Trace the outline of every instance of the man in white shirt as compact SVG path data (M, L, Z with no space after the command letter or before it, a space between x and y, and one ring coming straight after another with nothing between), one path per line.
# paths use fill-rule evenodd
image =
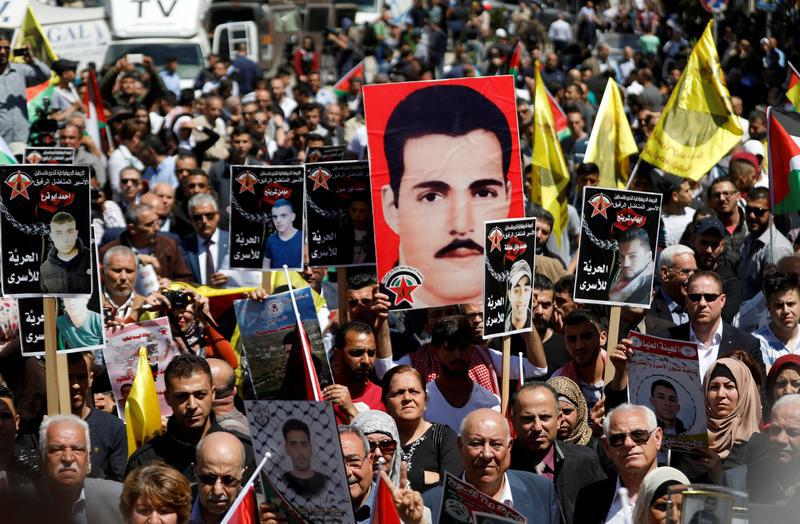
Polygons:
M765 275L763 285L763 292L766 297L766 303L771 319L769 324L756 331L753 336L759 340L765 366L769 369L777 359L784 355L791 354L800 354L800 326L798 322L800 318L800 285L797 275L791 274L776 273Z
M552 42L556 51L560 50L570 43L573 39L573 34L572 27L568 22L563 19L563 15L559 14L558 19L552 22L548 30L548 37Z
M695 211L691 206L693 199L690 185L688 180L664 172L662 176L663 194L664 198L662 212L662 218L666 232L666 242L667 246L678 244L688 224L692 222Z

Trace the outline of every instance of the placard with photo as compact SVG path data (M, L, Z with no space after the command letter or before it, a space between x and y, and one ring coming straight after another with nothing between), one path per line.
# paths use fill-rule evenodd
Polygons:
M43 164L66 165L74 163L75 150L73 148L61 147L26 147L24 155L24 164Z

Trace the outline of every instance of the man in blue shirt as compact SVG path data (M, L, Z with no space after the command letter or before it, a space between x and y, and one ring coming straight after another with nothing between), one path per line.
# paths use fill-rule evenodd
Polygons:
M290 202L285 199L278 199L273 205L271 213L273 223L276 231L268 237L265 243L263 269L280 268L284 265L291 269L302 268L302 232L294 227L295 213Z
M174 57L167 57L165 60L164 69L159 74L166 89L173 92L176 96L180 97L181 88L180 81L180 76L178 72L178 60Z

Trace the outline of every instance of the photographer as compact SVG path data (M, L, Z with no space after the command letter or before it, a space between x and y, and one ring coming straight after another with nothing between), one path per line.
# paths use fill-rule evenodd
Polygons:
M24 57L25 64L10 63L11 50L10 35L4 32L0 32L0 136L8 144L15 142L27 143L29 136L29 117L27 109L26 88L39 84L48 80L50 76L50 69L40 61L34 58L30 44L27 48L14 50L14 55Z
M142 74L137 70L135 65L127 61L126 57L120 58L101 80L101 95L104 100L113 102L112 106L120 106L131 110L135 104L140 103L146 107L150 107L165 90L162 80L155 68L151 57L143 56L141 64L143 70ZM137 91L137 81L142 83L144 87L143 91Z
M341 77L361 61L363 57L356 47L356 43L349 37L348 32L352 25L352 21L348 18L342 19L342 31L328 27L323 32L323 38L332 48L331 54L335 53L335 61L338 77Z

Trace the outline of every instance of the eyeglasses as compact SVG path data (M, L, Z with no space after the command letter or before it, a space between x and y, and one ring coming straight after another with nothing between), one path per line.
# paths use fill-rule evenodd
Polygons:
M649 431L642 429L629 432L613 434L608 436L607 439L609 446L616 448L623 446L628 435L634 443L638 445L642 445L648 442L650 438L655 431L655 429Z
M176 168L175 170L176 174L188 173L192 172L192 169L186 168Z
M201 483L208 486L214 486L217 482L219 479L225 487L233 487L237 485L242 481L238 478L232 475L221 475L205 474L203 475L199 475L198 478Z
M711 198L718 199L723 198L721 197L727 198L731 196L737 192L735 191L722 191L720 192L715 192L710 194Z
M372 299L370 298L364 298L358 299L352 298L348 300L348 305L351 307L355 307L359 305L366 307L369 307L372 303Z
M697 303L700 302L701 298L705 300L708 303L712 303L718 300L721 294L717 293L688 293L687 296L691 302Z
M768 213L770 209L766 208L760 208L748 206L746 206L745 209L745 214L748 215L753 214L757 217L761 217Z
M370 452L374 452L376 449L380 449L381 453L385 455L394 453L397 447L397 442L394 440L383 440L385 441L376 442L370 441Z
M11 47L9 46L0 46L0 51L10 51Z
M208 220L212 220L216 217L217 213L216 211L213 212L193 214L191 217L193 221L198 222L204 219Z
M137 179L121 179L121 185L135 184L139 184L139 180Z
M690 276L696 271L695 269L687 268L681 268L673 267L669 269L683 275Z

